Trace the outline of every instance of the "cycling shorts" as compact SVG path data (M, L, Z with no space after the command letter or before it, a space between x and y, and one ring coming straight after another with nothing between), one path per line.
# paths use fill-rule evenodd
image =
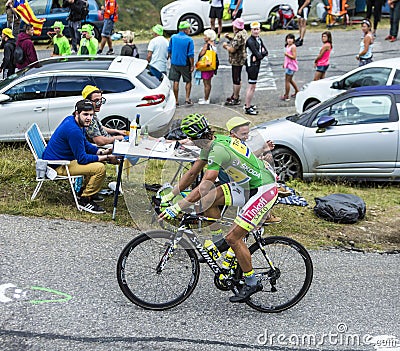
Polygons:
M276 183L264 185L256 189L246 190L241 187L235 182L222 184L221 189L223 190L225 201L225 205L243 207L237 217L235 218L234 223L247 231L250 231L264 222L265 216L274 204L278 196L278 192Z

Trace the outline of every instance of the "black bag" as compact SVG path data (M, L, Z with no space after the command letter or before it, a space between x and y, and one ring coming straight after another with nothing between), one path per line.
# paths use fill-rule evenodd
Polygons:
M347 224L354 223L363 218L364 218L366 211L366 206L364 201L359 197L355 195L349 194L342 194L333 194L323 197L319 198L315 198L316 204L314 211L317 216L328 221L332 221L336 223L343 223Z
M165 139L170 140L182 140L187 138L186 134L184 133L183 132L180 126L181 124L181 120L179 119L177 120L173 120L170 127L168 132L164 135Z
M24 61L25 60L24 53L23 49L19 46L18 45L15 47L14 54L14 64L22 64Z

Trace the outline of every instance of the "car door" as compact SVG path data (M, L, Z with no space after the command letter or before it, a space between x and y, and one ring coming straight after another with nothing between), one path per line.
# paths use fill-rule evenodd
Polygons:
M24 133L33 123L37 123L45 137L49 137L48 110L49 101L47 94L50 78L48 77L33 77L17 83L2 93L9 96L10 100L0 104L0 130L1 135L0 140L24 140Z
M397 157L399 140L398 117L396 106L391 95L382 93L368 96L351 96L334 101L329 105L319 109L315 113L311 128L306 128L303 138L303 147L309 166L313 173L336 175L378 175L393 173ZM318 129L317 124L318 119L324 116L333 116L338 124L322 129Z
M55 75L53 79L49 93L50 100L49 103L49 129L52 134L60 122L67 116L73 113L76 102L83 99L81 93L83 89L86 85L95 85L93 79L89 76L73 74L71 72L67 75Z

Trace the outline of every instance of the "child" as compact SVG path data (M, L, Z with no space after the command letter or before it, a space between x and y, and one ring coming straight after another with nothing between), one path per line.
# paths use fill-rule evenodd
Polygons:
M372 52L373 47L374 39L371 29L371 24L369 20L365 19L361 23L363 35L360 45L360 51L356 58L359 62L360 67L367 64L372 62L373 53Z
M317 57L314 62L315 73L314 77L314 81L319 80L325 78L326 72L329 66L329 60L331 52L333 47L332 42L332 36L330 32L326 31L322 33L322 37L321 37L323 44Z
M296 92L290 96L294 98L299 90L296 84L293 80L293 76L296 71L298 71L297 52L295 41L295 36L292 34L287 34L285 41L285 58L283 66L285 69L285 94L279 98L284 101L290 101L289 95L290 89L290 85L292 85Z

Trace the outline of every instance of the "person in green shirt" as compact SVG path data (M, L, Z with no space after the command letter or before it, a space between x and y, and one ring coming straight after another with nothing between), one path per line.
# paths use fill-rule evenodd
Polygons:
M79 30L82 34L82 38L80 42L80 46L78 51L78 55L96 55L98 50L98 40L94 37L92 33L93 29L93 26L89 24L85 24Z
M56 21L52 27L54 30L55 34L52 40L54 47L53 51L51 55L52 56L62 56L71 55L71 50L69 42L67 38L63 35L64 25L61 21Z
M177 185L171 191L161 198L162 203L170 201L183 190L193 183L205 166L208 166L200 183L185 198L168 207L159 215L159 219L169 219L174 218L180 213L199 201L202 209L208 217L220 218L219 206L238 206L242 209L235 219L225 239L228 244L234 251L245 278L245 286L234 296L230 297L230 302L246 302L252 294L262 290L262 285L255 275L251 260L251 256L248 248L242 239L255 227L262 224L277 199L278 193L275 176L265 166L262 160L258 159L245 144L236 138L223 135L214 135L204 115L195 113L187 116L181 121L181 129L202 152L189 171L185 173ZM222 168L229 177L229 182L215 187L215 182Z

